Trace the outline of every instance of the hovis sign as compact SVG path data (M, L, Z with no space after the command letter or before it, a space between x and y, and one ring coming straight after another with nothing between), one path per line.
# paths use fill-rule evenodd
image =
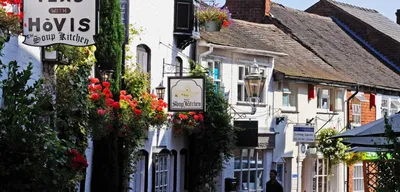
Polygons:
M23 25L23 33L25 37L25 41L22 43L33 46L46 46L54 44L64 44L76 46L86 46L94 44L94 36L97 31L97 0L25 0L23 3L24 14Z

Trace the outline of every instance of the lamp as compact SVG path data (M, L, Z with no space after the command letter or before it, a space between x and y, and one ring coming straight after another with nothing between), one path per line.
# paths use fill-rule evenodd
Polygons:
M113 74L113 70L100 70L101 76L101 80L104 82L109 82Z
M260 94L262 91L265 84L265 80L267 79L260 74L258 65L255 59L254 58L254 62L252 65L250 69L250 74L246 75L244 79L246 87L247 97L253 102L253 106L255 106L256 99L257 100L259 100Z
M156 93L159 100L164 99L165 89L167 89L163 86L162 82L154 89L156 89Z

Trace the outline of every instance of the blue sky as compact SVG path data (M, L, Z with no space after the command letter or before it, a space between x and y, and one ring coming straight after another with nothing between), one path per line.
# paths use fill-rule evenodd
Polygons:
M385 16L394 21L396 20L395 12L399 9L400 9L400 0L347 0L337 0L340 2L348 3L354 5L371 9L375 9L376 10ZM304 10L316 3L319 0L271 0L274 2L282 4L288 7L295 8L295 9ZM215 0L221 5L225 4L225 0Z

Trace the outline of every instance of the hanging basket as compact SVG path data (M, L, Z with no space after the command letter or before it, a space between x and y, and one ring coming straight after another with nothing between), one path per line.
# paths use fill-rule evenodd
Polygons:
M220 26L217 22L218 21L206 21L204 27L205 25L205 31L212 32L220 31L221 27Z

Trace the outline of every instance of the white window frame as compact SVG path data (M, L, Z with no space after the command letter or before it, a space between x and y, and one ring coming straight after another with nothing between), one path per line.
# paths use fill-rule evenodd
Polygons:
M317 109L331 111L332 99L332 91L335 90L330 88L324 87L317 87L316 96L317 94ZM327 99L327 105L325 108L324 106L322 102L323 102L323 99ZM323 94L325 89L326 90L328 91L328 94Z
M344 90L342 89L336 89L335 92L335 100L334 104L335 108L335 111L343 111L344 99Z
M361 126L362 120L362 105L361 101L355 102L357 101L353 101L352 106L352 116L353 126Z
M148 68L149 54L145 48L140 46L138 47L137 48L137 63L140 68L140 71L143 72L148 72Z
M235 178L238 174L237 180L239 189L237 190L245 190L249 192L261 192L265 189L263 189L263 184L267 182L265 181L264 180L264 154L262 150L252 149L236 149L236 153L239 152L240 154L240 160L239 158L238 160L236 155L235 158L234 172ZM250 156L251 152L253 152L255 167L251 167L251 164ZM243 184L243 176L247 176L247 182ZM254 183L250 183L251 179L251 176L253 176L255 180L255 182ZM245 161L250 162L250 163L247 163L247 167L243 167L244 163L242 162ZM249 189L249 187L254 185L254 188L259 187L261 188L256 189ZM237 161L239 161L239 166L235 166ZM257 176L261 173L261 178ZM243 155L247 153L247 157ZM254 173L255 175L251 175L251 173ZM259 163L261 162L261 166L259 166L260 164ZM262 181L257 181L260 180Z
M170 185L169 175L170 159L170 155L166 153L161 153L156 156L155 157L155 164L154 162L155 170L155 175L153 175L155 178L155 185L154 187L156 192L160 191L164 192L169 191L169 183ZM162 163L160 164L159 162L161 161Z
M278 173L277 177L277 181L280 182L281 185L284 186L285 179L284 181L285 175L284 177L285 169L285 163L277 163L276 166L276 170ZM278 166L282 166L281 170L279 170ZM280 178L279 176L280 174Z
M383 97L381 101L381 115L382 119L384 117L384 113L387 112L388 117L389 116L394 114L400 111L400 100L396 98Z
M363 164L361 163L356 163L358 164L354 164L353 169L353 192L364 192L364 179L363 168Z
M207 61L207 66L209 71L208 75L215 81L213 82L217 82L221 83L222 79L222 67L223 63L222 60L216 59L212 60L210 59L208 60ZM216 62L217 63L219 64L218 74L218 78L215 78L215 74L214 74Z
M329 191L330 183L328 179L328 166L329 160L324 158L319 158L315 160L313 164L313 170L312 189L315 185L315 192L327 192ZM322 169L320 173L319 169L318 169L321 164ZM319 184L321 184L321 190L319 190ZM326 185L326 190L325 187L325 183Z
M133 166L135 167L135 171L130 177L130 181L131 179L130 185L131 189L130 192L140 192L144 190L145 172L145 156L141 156L141 157Z
M237 101L241 102L245 102L247 99L246 89L245 86L246 86L244 80L245 76L248 75L249 71L249 68L244 65L238 65L238 80L237 85L238 83L237 90L238 88L237 95L238 93ZM241 70L240 72L241 67L243 69L242 72L242 74L240 74ZM239 85L242 86L239 88L239 86ZM238 90L241 89L241 92ZM239 96L240 94L240 98L239 100ZM240 77L241 75L242 79Z

